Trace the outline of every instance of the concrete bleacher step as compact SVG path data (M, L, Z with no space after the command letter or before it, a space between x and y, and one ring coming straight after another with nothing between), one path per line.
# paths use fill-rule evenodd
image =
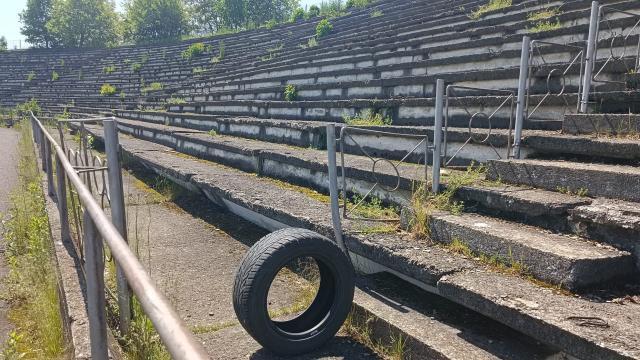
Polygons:
M489 218L477 222L492 228L501 227L501 231L521 234L514 239L499 237L494 234L488 234L482 239L470 220L466 223L457 223L451 218L435 216L433 227L434 240L449 244L459 234L462 241L470 245L472 250L508 261L520 261L530 270L532 275L547 282L561 285L571 289L585 287L628 275L635 270L633 256L610 249L596 249L591 243L559 235L545 234L534 228L518 228L514 223L499 222ZM154 125L139 128L135 122L121 120L118 125L121 131L137 137L171 147L180 152L217 162L232 167L327 192L326 181L318 181L326 176L318 177L317 172L326 173L326 153L317 150L292 148L278 144L260 142L230 137L212 136L199 132L166 131L162 126ZM376 178L387 186L393 186L396 179L393 173L384 172L374 175L369 172L370 159L354 156L346 156L348 183L354 191L360 190L362 196ZM415 181L419 179L424 170L418 167L400 167L402 193L390 195L387 191L373 192L384 200L406 205ZM492 194L503 194L511 199L500 199L499 204L513 204L515 199L534 199L530 191L518 195L496 188ZM565 199L564 209L586 203L573 199ZM536 205L548 208L556 206L562 201L556 201L550 204L539 198ZM535 235L538 239L537 248L521 240ZM482 217L466 214L459 219L467 218ZM490 197L480 195L487 205ZM517 212L529 214L524 207ZM594 269L593 275L586 269ZM546 261L555 265L554 269Z
M231 136L211 135L206 133L182 128L129 120L119 119L119 128L123 133L170 147L177 151L201 158L217 161L231 167L243 169L279 179L313 187L323 192L328 192L327 183L317 179L326 177L326 151L295 147L269 142L249 140ZM566 223L567 209L590 203L589 199L536 189L496 184L490 186L478 185L461 187L457 195L461 200L472 202L492 211L500 211L506 214L517 214L522 218L539 219L541 223L552 224L562 216L562 223ZM356 155L346 155L344 164L348 169L349 185L353 181L362 180L362 186L353 186L352 191L360 191L366 188L366 182L372 181L371 160L365 157ZM414 186L414 181L423 179L423 167L409 164L400 168L400 188L405 190L401 199L391 198L401 204L405 202ZM382 169L378 179L390 185L397 182L397 174L391 169ZM264 167L269 160L278 161L281 165ZM381 192L382 197L389 195L385 192ZM303 177L306 172L309 176Z
M474 253L496 258L498 262L504 263L512 267L522 267L524 272L538 279L570 289L577 289L604 284L613 280L627 278L636 273L633 256L629 253L581 239L574 236L559 235L534 227L475 214L464 213L459 215L443 214L433 214L431 221L431 239L447 244L460 241Z
M565 116L565 121L563 125L563 132L571 134L596 134L616 136L617 135L624 137L626 136L640 140L640 115L628 114L573 114Z
M535 187L560 192L568 192L596 197L605 197L636 202L640 202L640 168L633 166L608 164L586 163L558 160L492 160L487 163L487 178L493 180L500 180L509 183Z
M412 240L400 233L367 235L353 231L354 221L346 219L344 223L347 243L357 266L364 268L369 267L372 272L385 271L437 293L536 339L582 359L611 359L637 357L639 336L637 327L639 310L635 304L622 305L614 302L595 302L567 295L514 276L486 271L482 266L436 247ZM167 147L123 136L121 142L123 152L134 160L194 191L202 192L213 201L233 212L270 230L285 226L300 226L312 229L328 236L332 234L328 205L297 191L283 188L267 180L218 165L180 156ZM97 139L101 139L101 128L89 126ZM299 205L291 208L291 202ZM590 326L592 320L597 326Z

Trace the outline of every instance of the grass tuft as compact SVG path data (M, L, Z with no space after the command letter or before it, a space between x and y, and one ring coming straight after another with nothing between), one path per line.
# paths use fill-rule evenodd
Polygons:
M512 4L512 0L489 0L488 3L479 7L468 16L472 19L477 20L481 18L486 14L490 12L510 7Z

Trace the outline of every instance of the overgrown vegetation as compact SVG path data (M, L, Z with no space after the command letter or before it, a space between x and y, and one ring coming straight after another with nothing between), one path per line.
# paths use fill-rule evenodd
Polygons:
M347 115L343 117L344 122L348 125L353 126L387 126L392 124L392 119L388 116L383 115L382 113L376 112L370 109L366 109L353 117Z
M200 42L196 43L194 43L190 45L181 53L181 57L186 60L191 60L195 57L199 56L206 53L207 49L207 48L204 43Z
M541 21L534 23L536 24L532 27L528 27L527 30L530 33L537 33L551 31L556 30L562 28L562 27L561 23L559 19L554 20L556 21L548 20Z
M333 24L327 19L323 19L317 24L316 29L316 38L321 38L330 34L333 30Z
M54 71L53 71L51 76L51 80L53 81L57 81L59 79L59 75L58 72Z
M389 336L385 338L376 337L373 332L372 324L375 319L368 316L354 307L345 321L343 325L342 330L357 341L372 349L378 354L382 354L385 358L393 360L403 360L408 358L405 353L406 343L406 338L400 333L396 331L390 331Z
M436 211L446 211L455 214L460 214L463 209L463 203L454 200L454 196L461 187L470 185L476 183L481 180L484 175L485 171L484 167L471 164L465 171L457 172L448 175L441 180L446 183L445 188L436 194L431 193L426 183L415 184L413 191L411 202L411 213L409 221L409 230L416 238L430 238L430 216Z
M114 95L117 91L116 87L110 84L106 83L102 85L100 91L100 95L105 96L110 96Z
M131 65L131 71L135 73L139 73L142 67L142 64L136 62Z
M287 101L294 101L296 100L298 95L296 87L292 84L288 84L285 88L284 93L284 99Z
M36 75L34 71L31 71L27 76L27 81L29 82L35 79Z
M108 74L114 73L116 70L116 66L112 64L113 65L110 65L103 67L103 73Z
M510 7L512 4L512 0L489 0L488 3L479 7L469 15L470 18L476 20L481 18L487 13Z
M492 270L508 274L522 276L529 276L527 268L522 262L522 261L515 258L510 248L506 257L495 255L474 252L469 246L458 238L454 238L451 243L445 245L445 248L452 252L471 259L475 259L485 265L489 266Z
M52 242L49 231L49 226L39 174L31 141L30 127L25 126L21 128L19 171L19 183L11 198L10 220L5 224L7 246L5 254L10 271L6 280L7 292L1 296L11 305L9 318L16 328L10 335L2 354L5 359L49 359L62 358L67 348L64 341L63 326L60 310L56 272L51 260Z

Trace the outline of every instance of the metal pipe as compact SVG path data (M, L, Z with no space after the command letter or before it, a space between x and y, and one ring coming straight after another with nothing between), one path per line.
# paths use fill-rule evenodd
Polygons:
M596 52L597 42L597 38L599 30L599 25L600 9L598 1L593 1L591 9L590 24L587 45L587 49L585 65L585 71L583 80L580 109L580 113L587 113L588 109L589 96L591 88L593 72L597 55Z
M127 243L126 209L125 204L121 168L119 156L119 144L118 137L117 122L113 119L103 122L105 149L107 157L108 179L112 222ZM118 296L118 300L120 313L120 329L123 334L127 334L129 330L130 322L132 316L131 309L131 298L129 286L120 266L116 264Z
M167 349L174 359L205 359L209 358L202 345L188 330L182 319L177 314L166 297L156 288L155 284L135 255L89 191L75 171L61 148L47 132L45 136L49 138L56 153L61 159L61 163L70 183L77 191L78 196L85 209L86 213L90 216L97 231L107 244L113 257L120 264L133 292L137 297L145 313L150 319ZM31 114L38 128L43 128L42 124Z
M47 177L47 181L48 195L52 197L56 195L54 179L53 174L52 153L51 144L49 141L45 141L45 158L41 160L45 163Z
M348 250L344 242L340 216L339 196L337 170L336 149L335 124L329 124L326 126L327 142L328 166L328 170L331 205L331 211L332 223L336 242L347 256L349 256Z
M437 194L439 192L440 184L441 166L442 144L442 136L443 114L445 85L443 79L437 79L436 86L436 96L434 130L432 170L432 192Z
M86 282L87 292L87 310L89 318L89 324L91 352L91 358L99 360L108 360L106 309L104 274L104 266L103 247L102 240L96 230L96 227L89 213L85 211L83 215L83 230L84 230Z
M526 101L528 90L527 85L529 74L530 49L531 43L531 38L524 35L522 42L522 47L520 65L516 111L516 119L514 133L513 154L513 158L520 159L520 153L522 133L524 122L526 115Z
M66 189L66 177L59 155L56 158L57 188L57 203L59 211L60 222L61 226L61 237L62 241L70 240L70 228L68 214L67 192Z

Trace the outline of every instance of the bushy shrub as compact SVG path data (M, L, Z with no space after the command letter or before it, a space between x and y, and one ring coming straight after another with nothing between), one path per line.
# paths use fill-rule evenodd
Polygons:
M133 63L131 66L131 71L135 73L141 72L140 71L142 67L142 64L138 63Z
M115 94L117 90L116 87L107 83L106 83L102 85L100 91L100 95L105 96L111 96Z
M305 10L301 8L296 8L292 14L291 19L292 22L295 22L303 20L306 16Z
M27 78L27 82L28 80L29 82L33 80L34 78L35 80L36 75L34 71L32 71L28 74Z
M103 67L103 72L106 74L110 74L116 71L116 66L114 65L111 65Z
M370 0L347 0L346 4L346 8L354 8L356 7L363 8L369 5L372 1Z
M204 54L206 51L206 47L204 43L200 42L199 43L195 43L190 45L187 49L183 51L181 55L183 59L190 60L195 57Z
M287 101L295 101L297 98L297 90L295 86L291 84L288 84L285 89L284 92L284 99Z
M333 31L333 26L329 21L328 19L322 19L318 24L316 28L316 36L317 38L321 38L327 35Z
M59 74L55 71L53 71L52 74L51 80L54 81L58 80L59 78Z
M320 14L320 9L318 6L314 5L313 5L311 6L310 6L308 11L307 14L307 18L311 18L318 17Z

